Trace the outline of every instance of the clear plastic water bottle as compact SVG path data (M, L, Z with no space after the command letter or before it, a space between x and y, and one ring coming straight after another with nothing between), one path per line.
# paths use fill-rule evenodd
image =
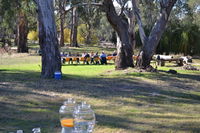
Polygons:
M23 130L17 130L17 133L23 133Z
M82 104L76 107L75 112L74 110L75 125L74 130L78 133L92 133L95 123L95 114L93 110L91 109L90 105L85 102L82 102Z
M32 131L34 133L41 133L41 129L39 128L33 128Z
M62 129L61 133L72 133L72 132L74 128L74 118L73 113L76 105L76 101L71 98L70 98L66 100L60 108L59 112L60 116L60 120L62 128Z

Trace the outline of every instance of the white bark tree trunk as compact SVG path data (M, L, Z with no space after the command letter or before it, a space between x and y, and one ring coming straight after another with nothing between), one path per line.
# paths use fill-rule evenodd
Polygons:
M42 68L41 77L44 78L51 78L54 76L54 72L57 71L61 71L61 59L59 50L59 46L57 37L57 33L55 21L54 14L53 0L35 0L36 3L38 8L38 13L39 31L39 39L40 47L42 51Z
M139 13L139 9L137 7L136 0L132 0L133 7L135 16L136 16L137 22L139 26L139 29L141 41L143 45L142 52L143 50L142 59L142 64L138 64L143 68L147 68L150 64L150 62L152 58L153 54L154 54L160 40L162 35L165 30L166 25L168 21L169 16L172 9L177 0L161 0L160 3L160 8L161 6L160 12L160 16L153 27L151 31L149 36L147 37L145 34L143 27L141 18Z
M133 67L133 57L132 59L133 51L133 46L132 42L134 42L130 39L129 28L129 24L126 18L121 16L118 16L116 12L114 7L113 2L112 0L104 0L103 2L103 6L104 10L106 13L107 18L109 22L114 29L117 33L118 34L117 49L117 57L115 67L116 65L116 69L125 69L129 67Z
M71 31L70 42L70 46L74 47L78 47L77 36L78 21L78 16L77 7L74 7L72 10L72 20Z

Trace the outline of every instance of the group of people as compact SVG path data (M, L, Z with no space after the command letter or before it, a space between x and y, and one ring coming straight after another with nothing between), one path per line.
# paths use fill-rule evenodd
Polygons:
M98 52L94 53L95 52L91 52L90 54L85 52L82 54L82 58L83 56L85 60L83 61L87 64L89 64L89 60L86 59L90 58L90 64L101 64L99 63L103 64L107 64L107 59L106 58L107 56L104 51L100 54L100 55L99 57ZM100 63L99 60L98 59L100 59Z
M77 57L76 60L77 63L81 63L80 62L79 56L80 57L84 58L84 64L107 64L107 56L105 52L103 50L99 56L98 52L94 53L94 52L89 53L85 52L84 51L81 55L78 53L73 57ZM69 51L69 54L62 54L61 56L67 57L72 57L71 53ZM112 56L116 56L117 54L115 50L112 55ZM69 62L70 61L72 61L72 58L70 58Z

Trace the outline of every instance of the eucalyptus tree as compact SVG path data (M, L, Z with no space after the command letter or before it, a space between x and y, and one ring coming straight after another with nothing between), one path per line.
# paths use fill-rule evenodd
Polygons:
M56 5L57 3L59 17L60 23L60 27L59 25L60 31L60 38L59 43L61 47L64 46L64 28L66 12L65 11L67 6L68 0L55 0Z
M149 34L149 36L146 35L144 29L142 21L136 0L132 0L133 8L134 9L133 11L136 17L139 28L140 38L143 45L141 54L142 58L141 64L139 66L143 68L147 68L150 64L150 62L155 51L158 45L162 35L163 34L167 23L170 15L170 13L177 0L159 0L154 2L159 2L160 6L159 7L160 11L160 15L152 28Z
M77 40L77 35L78 19L78 15L77 8L79 8L75 5L81 3L81 1L79 0L74 1L70 0L55 0L55 8L58 19L60 21L59 26L59 43L61 47L64 46L64 29L70 25L71 32L70 37L70 46L78 47ZM66 24L66 27L65 24L67 21L67 20L71 20Z
M85 18L88 18L83 21L91 22L90 23L90 25L95 22L98 20L92 19L91 15L92 16L93 16L97 13L96 12L92 12L93 8L95 10L97 9L92 7L95 6L99 6L102 4L98 3L98 0L91 0L93 1L87 0L78 0L72 1L74 0L69 0L68 7L65 12L71 12L71 27L70 42L70 46L77 47L78 47L77 37L78 29L77 31L78 25L80 18L84 18L82 20ZM88 38L90 38L90 34L89 33ZM88 26L90 27L92 26ZM92 28L88 28L90 29Z
M1 7L2 25L0 25L6 29L2 32L6 33L6 31L7 31L11 32L6 34L12 34L11 36L14 36L15 33L15 43L18 48L17 50L19 53L24 52L28 52L27 40L28 28L28 24L27 15L25 15L29 12L30 4L29 6L30 2L29 0L24 1L22 0L15 1L7 0L1 0Z
M86 26L86 44L91 44L92 42L92 35L96 28L100 26L100 20L102 17L102 13L100 9L101 8L94 7L96 6L91 5L92 1L87 0L84 2L89 4L79 7L78 12L79 12L79 16L82 24L83 22Z
M16 16L15 14L17 5L19 4L15 2L17 1L7 0L0 0L0 43L1 41L3 45L1 46L3 47L7 44L11 45L11 38L15 37L14 36L14 33L16 25Z
M6 44L11 45L11 40L10 42L11 38L10 38L12 35L14 30L15 24L15 17L13 17L14 15L15 10L11 7L15 5L16 4L9 0L0 0L0 28L0 42L3 44L0 46L4 47Z
M75 46L76 47L78 46L77 41L77 30L79 21L82 21L85 25L86 23L86 44L90 44L91 42L92 29L96 27L95 26L99 25L98 24L100 16L100 11L98 7L94 7L96 6L100 6L99 0L78 0L74 1L72 0L72 15L71 32L71 46Z
M132 57L133 53L133 49L135 41L134 28L134 16L129 7L128 9L128 3L127 5L128 0L120 0L114 1L118 3L120 8L115 8L115 7L112 0L103 0L103 8L106 14L107 18L109 22L113 28L117 33L118 37L117 38L117 51L118 55L116 61L116 69L125 69L129 67L133 67L133 59Z
M55 21L54 10L54 5L53 0L34 0L35 4L36 2L38 13L39 31L39 42L42 53L42 68L41 77L44 78L51 78L54 76L54 72L59 71L61 71L61 59L59 50L59 46L57 37L57 33Z
M70 46L73 47L78 47L77 36L78 32L77 27L78 29L78 21L79 17L78 19L78 13L77 8L79 7L73 7L71 13L71 27L70 42Z
M62 11L63 9L61 16L60 15L61 22L62 22L60 26L61 28L61 38L64 38L64 27L63 25L65 20L63 19L67 19L64 17L68 14L66 13L70 13L71 14L67 16L70 16L70 21L68 25L70 25L71 32L70 35L70 46L74 47L78 47L77 39L77 35L78 21L79 17L78 19L78 9L77 11L79 4L83 3L80 1L82 0L74 0L76 1L70 0L63 0L66 2L63 5ZM63 42L64 44L64 39ZM63 35L62 33L63 31Z
M27 40L28 30L28 24L27 15L24 7L25 7L27 3L26 2L28 1L20 1L22 2L18 3L17 12L17 24L16 37L15 42L17 46L17 50L19 53L23 53L28 52Z
M167 27L166 32L167 34L164 33L163 38L161 41L160 45L158 49L162 47L164 47L163 51L166 52L166 50L170 52L174 52L175 54L179 54L190 55L199 54L200 48L199 41L200 43L199 25L195 22L199 19L198 18L196 15L197 11L198 12L196 3L195 5L194 5L190 3L192 1L188 0L190 1L178 1L175 6L177 6L176 7L171 13ZM195 1L195 3L197 2L199 1Z

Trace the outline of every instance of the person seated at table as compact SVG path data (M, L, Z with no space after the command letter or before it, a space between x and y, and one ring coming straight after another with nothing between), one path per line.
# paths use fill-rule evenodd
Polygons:
M94 64L94 55L95 55L93 51L90 53L91 60L90 63L93 64Z
M112 54L112 56L117 56L117 52L115 50Z
M71 62L72 65L73 63L73 61L71 56L72 56L71 52L69 52L68 55L69 59L70 57L69 62Z
M90 58L90 57L89 53L86 53L84 57L84 64L86 62L87 65L89 65L89 61L86 59Z
M64 52L63 55L64 53L64 57L69 57L69 54Z
M80 60L79 59L80 55L77 51L76 56L76 60L77 64L80 64Z
M85 64L86 60L85 59L86 52L83 52L81 56L81 57L85 58L84 59L83 63Z
M95 64L99 64L99 57L98 52L96 52L93 58L95 62Z
M86 53L87 52L83 52L81 56L84 57L85 57Z
M107 56L104 51L103 51L100 56L101 65L102 64L107 64L107 59L106 58Z

